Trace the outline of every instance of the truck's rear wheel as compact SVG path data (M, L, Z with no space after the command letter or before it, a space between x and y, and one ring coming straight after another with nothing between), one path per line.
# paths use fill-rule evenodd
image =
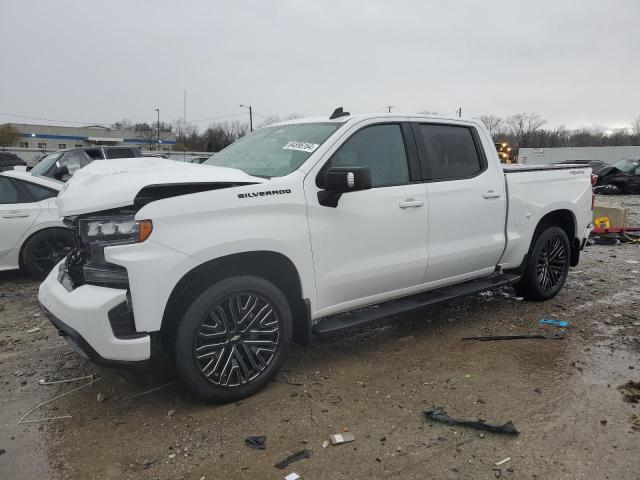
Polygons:
M570 259L570 244L566 233L562 228L555 226L549 226L537 235L527 258L522 280L515 287L518 293L526 299L539 301L552 299L562 288L568 272Z
M177 372L189 389L197 396L207 401L222 402L234 401L252 395L264 387L274 376L284 361L291 341L292 331L292 321L290 309L283 293L271 283L261 278L252 276L239 276L225 279L211 286L198 296L186 312L177 330L175 356Z

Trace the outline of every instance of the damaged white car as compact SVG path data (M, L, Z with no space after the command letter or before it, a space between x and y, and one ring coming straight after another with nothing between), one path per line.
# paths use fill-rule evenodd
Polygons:
M306 343L315 335L331 334L417 308L426 307L508 284L529 300L550 300L563 287L570 265L576 265L592 226L591 169L581 166L522 167L501 165L489 132L477 121L399 114L351 115L338 109L329 117L295 120L256 130L200 165L144 158L96 162L77 172L58 198L59 210L74 233L74 248L41 285L39 299L51 320L77 351L96 363L121 368L143 368L160 359L173 365L180 378L195 395L210 401L231 401L253 394L266 385L282 365L291 342Z

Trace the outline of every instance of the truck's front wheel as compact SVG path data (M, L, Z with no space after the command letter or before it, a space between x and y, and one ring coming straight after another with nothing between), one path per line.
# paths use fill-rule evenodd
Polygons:
M522 279L515 287L518 293L528 300L548 300L552 298L562 289L568 272L570 259L570 244L566 233L562 228L555 226L549 226L536 236L527 258Z
M291 341L292 331L292 321L290 309L284 295L276 286L264 279L252 276L236 276L219 281L200 294L186 312L177 330L176 339L175 358L178 374L190 390L197 396L207 401L228 402L248 397L263 388L276 373L284 361Z

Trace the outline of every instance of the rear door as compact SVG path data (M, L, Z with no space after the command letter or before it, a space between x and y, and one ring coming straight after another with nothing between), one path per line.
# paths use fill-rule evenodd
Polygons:
M427 182L429 210L429 263L424 282L451 283L487 274L493 271L502 253L505 242L504 234L506 213L506 199L504 178L494 158L490 164L484 153L486 148L495 148L485 139L484 146L480 133L474 126L463 123L458 124L414 123L413 127L416 137L424 178Z
M327 159L320 161L305 179L305 193L308 205L308 218L316 278L318 308L324 315L377 301L392 292L422 284L427 263L427 207L426 188L420 177L417 153L408 123L382 123L373 121L360 124L347 134L349 138L328 152ZM344 193L335 208L321 205L317 193L321 189L323 174L331 166L360 166L369 168L373 185L372 189Z
M2 176L0 176L0 259L13 250L25 233L32 225L40 212L41 206L31 198L27 192L20 188L20 181Z

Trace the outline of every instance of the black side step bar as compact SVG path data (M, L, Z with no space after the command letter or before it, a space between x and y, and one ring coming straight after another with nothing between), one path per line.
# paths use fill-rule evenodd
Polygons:
M510 285L520 280L521 275L510 273L496 275L441 288L431 291L391 301L375 306L360 309L327 317L321 320L312 327L312 333L317 336L324 335L330 335L340 331L380 321L390 316L449 302L459 298Z

